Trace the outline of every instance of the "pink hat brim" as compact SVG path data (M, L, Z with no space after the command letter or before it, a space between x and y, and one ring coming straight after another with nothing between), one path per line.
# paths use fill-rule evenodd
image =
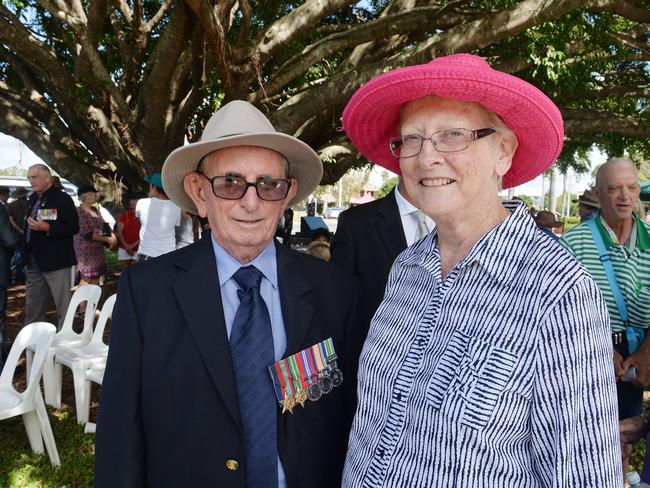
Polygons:
M345 108L342 116L343 128L359 152L370 161L399 174L399 160L390 153L388 140L397 134L400 107L407 102L429 95L479 103L497 115L517 135L518 145L510 170L503 176L502 187L507 188L517 186L533 179L551 166L561 152L563 141L563 121L560 111L546 95L529 83L511 75L494 70L480 57L468 54L458 54L435 59L426 64L400 68L378 76L368 82L356 91Z

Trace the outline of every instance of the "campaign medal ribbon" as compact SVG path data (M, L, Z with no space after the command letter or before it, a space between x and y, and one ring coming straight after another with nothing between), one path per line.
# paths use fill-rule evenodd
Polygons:
M307 399L306 382L303 386L303 374L301 374L300 361L300 355L298 353L287 358L292 381L296 391L295 398L296 402L304 408L304 404Z
M326 358L326 353L324 345L325 343L321 342L312 346L316 360L316 361L319 372L319 380L322 390L322 394L328 394L332 391L333 387L333 383L329 375L329 370Z
M337 357L336 353L334 349L333 342L332 338L328 338L324 343L325 348L327 355L328 364L331 368L330 375L332 379L334 388L341 385L343 381L343 374L341 370L337 367Z
M342 373L337 366L337 357L331 337L277 362L269 368L278 401L282 408L282 413L288 412L293 413L293 409L298 403L304 408L305 400L315 401L319 400L323 394L327 394L342 383L343 379Z
M306 363L309 369L308 383L309 381L308 392L308 396L309 400L314 402L320 399L322 395L322 390L321 386L319 382L319 378L317 366L315 358L313 353L313 349L311 347L303 351L307 359Z
M288 411L292 414L292 409L295 404L292 387L291 383L289 379L288 370L282 359L268 368L271 376L278 401L282 409L282 413Z
M292 410L294 404L293 399L289 394L289 389L290 387L287 383L286 370L283 368L282 361L278 361L268 368L272 379L276 396L281 407L283 408L282 413Z
M280 366L286 385L286 389L285 398L283 404L283 409L282 414L289 410L289 413L293 414L293 409L296 403L295 398L296 391L292 380L290 370L286 359L280 360Z

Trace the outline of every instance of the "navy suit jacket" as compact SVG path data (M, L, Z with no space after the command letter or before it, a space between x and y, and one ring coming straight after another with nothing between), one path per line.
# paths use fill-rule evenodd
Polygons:
M73 237L79 230L78 212L71 197L62 190L52 187L42 194L44 195L39 208L52 211L56 209L57 216L55 220L49 220L50 232L32 232L27 247L28 254L33 254L40 271L46 272L66 268L77 264L73 243ZM27 217L31 214L39 196L34 192L29 198ZM28 226L25 222L25 232Z
M359 335L365 339L369 324L383 298L388 276L394 260L407 246L394 188L388 195L372 202L354 207L341 213L338 220L336 233L332 241L331 252L331 262L355 275L359 279L363 292L360 303L360 322L363 329Z
M195 244L129 268L122 275L112 320L109 354L101 395L97 427L95 487L244 487L245 462L240 415L213 248L209 235ZM287 341L285 357L332 336L344 375L348 358L359 353L349 348L359 340L348 337L356 332L356 304L358 285L353 276L325 262L277 245L278 280ZM304 409L296 406L293 415L278 413L278 448L289 487L339 487L352 413L349 399L356 387L354 376L345 377L343 385L317 402L307 402ZM226 464L230 460L238 461L239 469L230 471Z

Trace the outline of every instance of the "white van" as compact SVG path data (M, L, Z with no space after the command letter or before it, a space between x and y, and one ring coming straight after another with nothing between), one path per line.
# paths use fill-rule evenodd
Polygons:
M32 192L30 184L27 177L17 176L0 176L0 187L7 187L12 192L19 187L24 187L27 191L29 196ZM72 199L75 205L78 206L80 202L77 195L78 186L65 179L60 178L61 183L65 191ZM105 222L107 222L112 229L115 224L115 219L106 208L100 204L99 209Z
M25 188L30 195L31 191L31 186L27 177L19 176L0 176L0 187L7 187L12 192L19 187ZM62 185L67 194L71 196L76 205L78 205L77 190L77 186L65 179L61 179Z

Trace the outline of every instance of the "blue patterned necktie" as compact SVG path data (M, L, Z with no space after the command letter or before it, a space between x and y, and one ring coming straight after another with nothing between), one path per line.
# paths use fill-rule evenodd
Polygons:
M230 348L236 382L243 429L246 458L245 469L245 487L250 488L266 488L278 486L276 404L275 395L267 366L274 364L274 354L273 339L269 312L260 292L261 272L251 265L240 269L232 276L240 288L238 294L240 301L233 323L230 338Z

